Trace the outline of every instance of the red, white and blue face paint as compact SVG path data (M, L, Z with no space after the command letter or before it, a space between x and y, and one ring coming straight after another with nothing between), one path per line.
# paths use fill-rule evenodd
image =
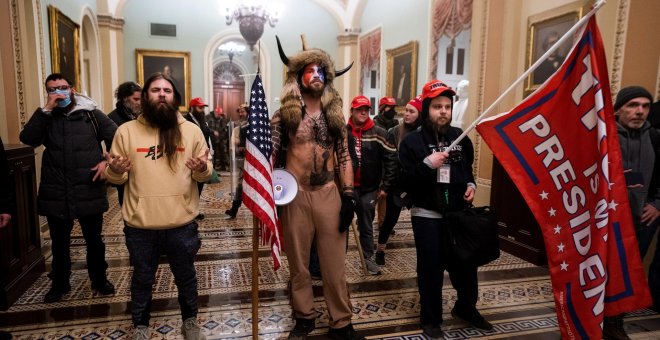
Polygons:
M326 82L325 81L325 72L323 68L314 63L306 66L303 73L302 80L303 86L309 88L313 82L318 80L322 83Z

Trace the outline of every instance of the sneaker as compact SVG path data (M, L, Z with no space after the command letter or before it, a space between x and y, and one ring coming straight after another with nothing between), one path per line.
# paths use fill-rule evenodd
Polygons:
M492 330L493 328L492 324L487 321L475 308L473 312L466 314L459 312L456 308L452 308L451 314L454 318L465 321L475 328L488 331Z
M181 332L185 340L206 340L206 337L199 326L198 326L196 317L190 317L184 321L182 327Z
M381 269L379 265L375 263L373 259L371 258L366 258L365 261L366 266L369 273L369 274L373 275L377 275L381 274Z
M423 333L427 337L431 339L442 339L443 337L443 332L440 326L439 325L425 324L427 325L422 325L422 329Z
M97 291L102 295L114 295L115 293L115 288L113 284L106 279L105 281L99 284L92 283L92 289Z
M328 335L331 339L346 340L365 340L365 337L360 335L356 332L351 324L344 327L335 329L331 328L329 330Z
M148 326L143 325L139 325L134 328L132 339L135 340L149 340L151 336L151 332Z
M375 263L381 266L385 265L385 256L384 251L377 251L375 254Z
M630 340L624 329L623 324L623 314L611 317L605 317L603 323L603 340Z
M303 340L307 339L308 334L315 329L315 319L310 319L296 318L296 322L294 327L289 334L288 337L289 340Z
M51 289L45 294L44 299L44 303L52 303L60 301L62 297L66 294L70 292L71 288L70 284L67 283L66 285L58 285L56 284L52 285Z

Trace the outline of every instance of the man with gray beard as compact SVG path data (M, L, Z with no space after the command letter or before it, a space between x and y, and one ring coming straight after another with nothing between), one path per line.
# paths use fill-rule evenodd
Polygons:
M150 339L149 325L152 290L161 252L167 256L178 290L178 297L183 321L182 334L186 340L206 338L197 323L198 302L197 281L194 259L201 245L195 218L199 212L199 197L197 183L206 181L211 177L212 166L208 159L209 151L201 131L196 125L185 120L177 110L182 99L172 80L159 72L147 79L141 97L143 113L135 120L122 125L117 131L108 159L107 178L112 184L125 184L125 196L122 212L125 224L124 233L133 271L131 286L131 307L134 330L133 339Z

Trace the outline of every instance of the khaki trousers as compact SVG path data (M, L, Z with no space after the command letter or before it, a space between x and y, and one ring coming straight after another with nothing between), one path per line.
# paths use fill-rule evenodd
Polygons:
M316 240L323 282L323 293L329 313L329 324L331 328L341 328L351 323L352 311L346 281L345 259L346 249L346 233L339 233L339 213L341 205L341 200L336 185L332 182L317 191L299 191L293 202L283 207L282 216L284 239L284 246L289 264L291 283L291 304L295 318L312 319L316 318L311 276L308 269L312 242Z

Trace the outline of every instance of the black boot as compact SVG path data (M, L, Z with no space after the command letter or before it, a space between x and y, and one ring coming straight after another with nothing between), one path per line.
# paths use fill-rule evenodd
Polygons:
M608 340L630 340L623 327L623 314L622 314L611 317L605 317L603 323L603 339Z
M330 328L328 335L330 338L340 340L363 340L366 338L358 334L354 329L352 323L344 327L335 329L334 328Z
M60 301L63 296L64 295L70 292L71 288L70 284L68 282L59 284L57 283L53 283L51 288L44 297L44 303L51 303Z
M303 340L307 339L308 334L315 329L315 319L308 319L296 318L296 323L293 329L288 336L288 340Z
M230 216L231 219L235 219L237 214L237 212L242 202L239 200L236 200L232 201L232 207L229 209L225 211L225 214L229 216Z

